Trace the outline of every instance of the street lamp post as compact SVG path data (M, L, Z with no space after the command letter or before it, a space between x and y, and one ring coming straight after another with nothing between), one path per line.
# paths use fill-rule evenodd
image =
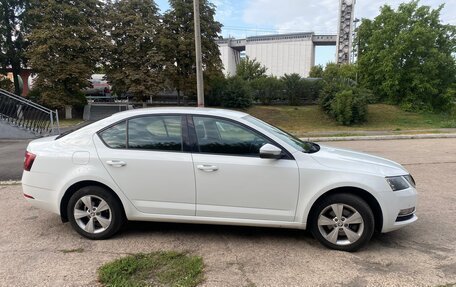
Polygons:
M194 10L194 21L195 39L196 61L197 88L197 107L204 107L204 91L203 78L202 63L201 40L200 21L199 4L199 0L193 0Z

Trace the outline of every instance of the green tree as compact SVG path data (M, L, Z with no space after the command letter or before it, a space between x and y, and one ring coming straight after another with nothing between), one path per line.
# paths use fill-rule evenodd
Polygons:
M290 105L299 105L301 102L301 98L303 97L302 80L300 75L296 73L292 73L294 74L285 74L285 75L281 77L285 94L288 97L288 101Z
M342 91L351 89L356 83L356 68L354 65L342 64L328 63L322 73L322 86L319 97L319 103L322 109L327 113L331 113L331 105L336 95L337 94Z
M245 58L241 59L240 63L237 65L236 70L236 75L244 80L249 81L260 78L261 77L266 77L266 73L267 69L264 65L261 65L261 63L257 62L256 59L250 59L247 55Z
M6 90L10 92L14 92L14 86L12 82L7 78L1 75L0 76L0 89Z
M302 98L303 104L313 104L317 103L323 86L323 82L321 79L315 78L304 78L303 77L301 86L304 97Z
M180 96L182 92L186 96L195 95L196 91L195 45L194 38L194 25L193 0L170 0L170 10L166 11L163 16L163 32L161 35L161 47L166 61L165 74L167 78L171 80L178 94L178 102L180 102ZM206 0L200 0L201 45L202 47L202 60L204 73L214 73L222 70L222 64L220 58L220 53L217 45L214 40L219 38L218 34L221 32L222 25L214 19L215 13L215 6Z
M105 71L108 80L112 85L114 91L120 94L127 93L142 101L158 93L163 81L161 72L164 65L164 56L160 49L159 35L160 31L160 20L157 6L153 0L121 0L108 5L107 22L107 30L110 37L110 43L107 47Z
M283 84L281 80L274 76L270 76L268 77L261 77L254 79L250 82L254 95L255 99L259 101L265 105L270 105L274 100L281 99L282 97Z
M240 108L242 109L250 107L253 103L252 98L252 93L250 87L247 82L239 77L235 76L227 79L222 94L221 103L223 107L230 108Z
M367 100L366 96L362 94L362 90L355 88L340 91L335 95L334 99L331 104L330 114L335 118L338 123L345 125L350 125L363 122L367 120L367 113L368 109Z
M11 68L13 73L14 87L14 92L20 96L21 92L18 78L22 68L27 65L27 59L25 56L25 50L29 42L26 39L26 35L28 31L28 11L30 4L28 0L0 0L0 66L3 74L6 74L6 69Z
M427 6L420 6L418 1L412 1L400 5L396 11L386 4L380 10L380 15L373 20L363 19L362 23L359 28L358 35L355 41L359 43L359 53L358 57L359 71L359 78L362 84L370 89L382 99L401 105L405 110L424 110L428 109L439 110L448 108L453 100L449 91L456 79L456 66L454 54L456 53L456 26L443 24L440 20L440 15L443 5L434 10Z
M225 88L227 80L224 76L222 72L221 74L211 75L204 80L205 86L205 105L208 106L220 106Z
M100 30L100 24L103 20L103 2L98 0L81 0L77 1L67 0L56 1L52 0L34 0L30 13L34 20L34 27L29 37L31 44L28 49L28 56L32 67L37 74L35 85L41 93L42 101L52 107L60 108L66 105L74 105L83 103L85 99L80 91L90 84L88 80L95 68L101 54L101 47L107 44L102 38L104 34Z
M316 66L312 66L309 73L309 77L312 78L322 78L323 76L323 70L324 70L322 65L314 65Z

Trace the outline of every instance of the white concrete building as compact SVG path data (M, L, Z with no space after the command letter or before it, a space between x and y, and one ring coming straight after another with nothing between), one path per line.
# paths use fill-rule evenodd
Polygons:
M240 52L245 50L245 55L251 59L255 59L267 68L267 74L279 77L285 74L297 73L304 77L308 76L310 69L315 63L315 45L336 45L336 35L315 35L311 32L308 33L301 33L272 35L248 37L244 39L227 39L219 40L218 43L224 68L225 75L234 75L236 72L236 67L240 60Z

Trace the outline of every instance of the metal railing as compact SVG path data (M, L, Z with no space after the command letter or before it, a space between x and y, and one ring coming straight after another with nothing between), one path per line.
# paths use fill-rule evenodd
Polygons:
M58 112L49 109L25 98L11 93L0 88L0 119L14 126L25 129L34 133L39 136L53 135L60 133L59 124Z

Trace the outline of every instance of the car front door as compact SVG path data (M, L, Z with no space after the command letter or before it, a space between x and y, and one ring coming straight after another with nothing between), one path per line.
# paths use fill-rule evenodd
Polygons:
M195 148L193 155L197 195L196 215L203 217L232 218L256 220L294 221L299 189L299 176L297 163L290 155L282 159L264 159L259 157L259 148L267 143L277 145L259 133L237 122L221 118L195 115L190 122L191 131L196 139Z
M184 119L181 115L149 115L127 119L99 132L94 138L99 157L111 177L139 211L152 214L183 215L195 216L195 189L193 165L191 153L184 150L184 138L187 131Z

